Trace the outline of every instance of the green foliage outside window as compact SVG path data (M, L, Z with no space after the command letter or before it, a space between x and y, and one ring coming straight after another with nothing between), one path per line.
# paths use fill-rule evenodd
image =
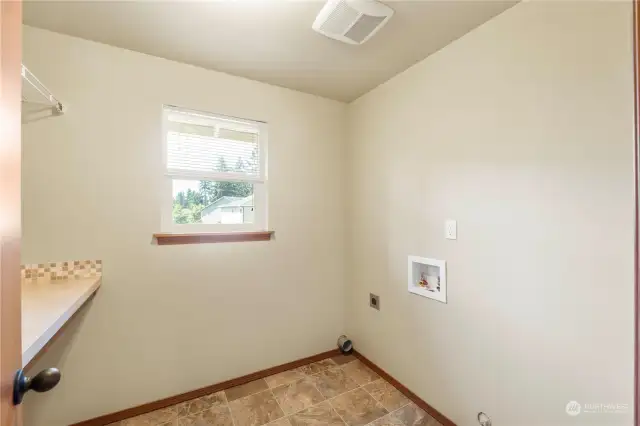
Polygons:
M187 191L180 191L175 195L173 203L173 217L174 223L180 224L201 223L202 213L205 207L224 196L235 197L247 197L253 193L253 185L247 182L227 181L200 181L199 186L197 190L187 189ZM256 156L254 151L251 161L246 161L239 157L233 169L228 167L223 157L220 157L217 170L222 172L227 171L242 171L253 166Z

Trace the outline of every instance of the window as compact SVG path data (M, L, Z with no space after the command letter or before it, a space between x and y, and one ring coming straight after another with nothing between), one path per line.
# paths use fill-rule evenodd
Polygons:
M164 149L166 182L162 216L163 231L174 232L214 232L266 230L266 161L267 127L264 123L178 108L173 106L164 106L163 116L164 128Z

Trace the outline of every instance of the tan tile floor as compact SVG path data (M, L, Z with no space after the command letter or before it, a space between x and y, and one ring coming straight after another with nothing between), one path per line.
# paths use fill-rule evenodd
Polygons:
M441 426L438 422L410 401L401 393L354 357L350 356L340 356L321 361L239 386L117 423L111 426L323 426Z

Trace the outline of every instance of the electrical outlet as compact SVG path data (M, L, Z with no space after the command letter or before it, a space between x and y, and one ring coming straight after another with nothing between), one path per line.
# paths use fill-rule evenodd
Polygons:
M455 220L446 220L445 223L445 238L454 240L457 239L457 224Z
M370 293L369 298L370 307L371 307L377 310L380 310L380 301L379 296L374 294Z

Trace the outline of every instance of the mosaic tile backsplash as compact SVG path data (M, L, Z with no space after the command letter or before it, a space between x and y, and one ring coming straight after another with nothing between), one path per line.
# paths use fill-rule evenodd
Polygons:
M80 260L78 261L71 261L53 262L34 264L27 264L21 265L21 279L37 281L38 280L62 280L76 278L82 278L98 276L102 275L102 260Z

